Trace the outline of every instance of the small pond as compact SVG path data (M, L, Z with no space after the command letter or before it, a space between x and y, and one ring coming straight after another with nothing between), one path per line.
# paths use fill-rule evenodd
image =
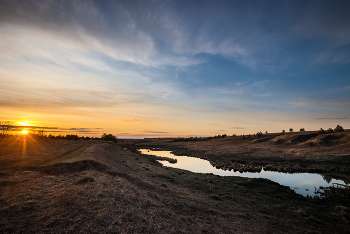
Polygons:
M198 158L185 156L177 156L171 153L171 151L157 151L145 149L140 149L141 153L146 154L154 155L162 157L167 157L177 159L177 163L170 163L167 161L158 161L164 166L182 169L197 173L212 173L216 175L223 176L236 176L252 178L265 178L278 183L285 186L288 186L296 192L304 196L308 195L313 196L316 188L317 189L321 186L325 187L332 186L332 183L346 184L343 180L339 179L335 179L329 176L323 176L319 174L305 173L285 173L269 171L265 171L263 170L259 173L243 172L243 173L219 169L212 166L209 161Z

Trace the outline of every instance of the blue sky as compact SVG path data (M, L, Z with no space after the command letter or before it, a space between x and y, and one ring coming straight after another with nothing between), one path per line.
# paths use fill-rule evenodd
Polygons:
M334 127L338 124L350 129L350 28L349 1L43 1L0 1L0 109L0 119L54 128L59 132L98 135L105 131L123 137L174 136L254 133L258 131L278 132L288 128L312 130Z

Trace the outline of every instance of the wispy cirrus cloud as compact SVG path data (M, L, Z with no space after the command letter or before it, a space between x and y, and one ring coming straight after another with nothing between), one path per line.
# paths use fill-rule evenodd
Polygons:
M166 132L160 131L148 130L142 130L141 132L145 133L156 134L165 134L169 132Z
M245 129L245 127L231 127L231 129Z

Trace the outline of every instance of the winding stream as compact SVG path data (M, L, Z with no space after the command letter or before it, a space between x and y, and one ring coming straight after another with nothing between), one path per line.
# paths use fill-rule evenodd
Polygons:
M243 172L243 173L231 171L227 171L213 167L209 161L198 158L185 156L177 156L171 153L171 151L156 151L145 149L140 149L141 153L144 154L154 155L162 157L167 157L177 159L177 163L170 163L167 161L158 161L164 166L182 169L197 173L212 173L216 175L223 176L236 176L252 178L265 178L278 183L285 186L288 186L296 192L304 196L311 196L315 195L315 188L317 189L321 186L325 187L332 186L332 183L346 184L344 180L336 179L329 177L325 178L325 177L319 174L307 173L285 173L269 171L265 171L263 170L259 173Z

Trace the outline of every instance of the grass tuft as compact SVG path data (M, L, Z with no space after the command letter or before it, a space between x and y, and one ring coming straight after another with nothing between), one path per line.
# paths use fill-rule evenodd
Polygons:
M82 178L76 181L76 184L83 184L87 183L94 182L94 179L91 177L85 177L83 178Z

